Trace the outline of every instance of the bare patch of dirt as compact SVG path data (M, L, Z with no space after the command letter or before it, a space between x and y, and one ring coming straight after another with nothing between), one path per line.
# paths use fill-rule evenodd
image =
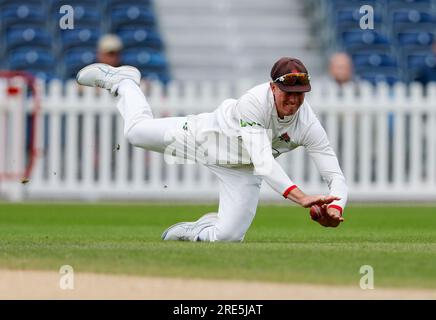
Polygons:
M376 288L372 290L363 290L358 287L347 287L323 285L301 284L285 284L220 280L212 280L146 277L84 273L74 273L74 290L63 290L59 287L62 275L56 272L42 271L0 270L0 299L146 299L161 300L186 299L190 300L203 299L221 300L226 299L262 299L266 300L273 299L283 300L300 299L436 299L436 290L422 289L408 289Z

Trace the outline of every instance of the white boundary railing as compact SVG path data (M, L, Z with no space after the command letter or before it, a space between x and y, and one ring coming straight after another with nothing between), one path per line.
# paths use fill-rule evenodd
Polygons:
M72 80L63 87L60 82L53 81L46 87L40 82L41 98L41 113L38 118L37 145L39 152L33 172L28 183L23 184L17 179L10 181L0 181L0 197L13 200L28 199L110 199L114 200L133 199L160 199L201 200L218 199L217 183L213 175L201 165L167 165L163 160L163 155L134 148L127 143L122 133L122 119L115 108L116 100L104 91L98 96L93 88L85 88L79 97L77 85ZM430 86L425 97L419 84L413 84L408 90L404 84L398 84L391 90L383 83L374 88L368 84L360 83L357 96L353 86L345 87L342 91L333 84L312 84L313 91L306 97L323 124L336 151L348 182L351 200L367 200L406 201L436 200L436 85ZM166 90L158 84L148 84L146 92L155 116L177 116L212 111L226 98L239 96L253 85L247 82L241 82L237 84L204 82L200 83L172 83ZM22 125L9 126L8 131L1 127L8 121L24 121L11 116L20 106L25 105L23 97L11 98L4 95L5 84L0 83L0 173L11 166L8 161L16 166L24 166L10 156L20 154L24 148L25 131ZM280 157L279 161L294 181L308 193L320 193L328 190L302 148ZM281 197L275 193L264 183L261 198L280 201Z

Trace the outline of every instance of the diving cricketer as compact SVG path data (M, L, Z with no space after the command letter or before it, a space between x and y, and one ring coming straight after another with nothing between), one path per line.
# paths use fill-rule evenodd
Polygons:
M305 93L311 90L310 77L306 67L299 59L284 57L274 63L270 74L271 80L256 86L237 99L227 99L213 112L182 117L154 118L149 104L139 86L141 75L138 69L131 66L114 67L99 63L84 67L77 75L77 82L82 85L107 89L112 94L119 97L117 107L124 120L124 133L127 140L135 146L165 154L168 150L189 152L188 158L198 162L198 155L204 155L202 163L217 176L219 183L219 205L218 212L206 214L193 222L179 222L162 233L162 240L207 241L242 241L256 214L261 184L263 180L274 190L286 198L305 208L318 208L311 211L312 219L325 227L336 227L345 220L342 216L346 205L348 193L346 182L335 153L330 144L326 133L305 97ZM291 151L300 146L304 147L314 162L330 191L328 195L307 195L290 178L275 159L280 154ZM237 147L216 144L228 138L237 141ZM222 161L223 158L237 161Z

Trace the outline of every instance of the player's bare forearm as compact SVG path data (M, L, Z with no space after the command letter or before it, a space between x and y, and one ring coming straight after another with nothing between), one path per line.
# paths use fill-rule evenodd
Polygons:
M307 195L302 191L298 188L294 188L288 195L287 198L305 208L312 207L310 206L316 205L320 205L329 204L334 201L336 200L340 200L340 198L335 196L316 195L310 196L312 195Z

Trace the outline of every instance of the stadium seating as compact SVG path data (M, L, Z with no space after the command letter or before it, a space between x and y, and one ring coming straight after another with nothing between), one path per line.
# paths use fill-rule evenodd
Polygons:
M157 51L143 50L139 50L135 49L131 50L128 49L124 51L122 56L122 60L124 64L133 65L141 68L145 67L149 67L154 70L162 70L166 65L166 61L163 55Z
M73 48L64 52L63 57L63 68L62 73L65 78L74 78L78 71L85 65L93 63L96 61L96 51L95 47L82 47L78 48Z
M6 28L17 25L21 26L32 27L45 27L46 23L45 13L41 7L35 5L27 4L10 4L1 6L0 15L0 19L2 23L2 28Z
M79 6L83 6L94 7L100 11L101 6L101 2L102 3L106 1L85 0L75 0L71 2L70 2L63 0L50 0L48 1L49 5L49 11L51 12L55 12L55 11L59 12L59 8L60 8L64 5L70 5L74 7L75 8Z
M143 46L156 49L162 49L163 45L162 41L159 35L154 29L141 28L125 27L120 29L117 33L123 40L123 45L124 43L125 48L136 47L143 47Z
M385 0L386 7L387 7L389 11L394 10L397 8L410 9L427 10L431 10L431 9L433 5L432 0Z
M61 30L61 43L63 48L66 49L73 47L82 46L89 46L96 45L97 41L100 36L100 31L96 28L76 28L72 30Z
M389 84L390 85L392 85L401 80L401 78L398 74L398 71L390 69L385 70L375 69L369 69L359 73L359 77L360 79L368 81L372 83L385 82Z
M421 68L432 66L436 55L430 51L431 44L435 41L436 23L436 0L390 0L372 1L352 0L348 1L342 0L332 0L325 3L323 7L325 11L322 15L328 16L324 21L327 30L333 30L328 36L326 45L331 52L342 50L348 52L352 58L357 76L375 83L379 81L386 81L391 84L400 81L411 82ZM362 5L371 5L374 9L374 29L361 30L359 24L362 14L359 10Z
M76 0L69 3L62 0L0 0L0 68L4 68L33 71L45 79L51 79L57 77L65 80L74 77L76 72L85 65L96 61L96 48L99 37L107 33L117 33L121 38L125 48L123 60L140 68L146 78L158 79L165 82L169 81L168 63L165 58L165 49L157 25L152 0ZM71 5L74 10L74 29L60 29L59 24L60 18L66 14L60 12L61 5Z
M54 71L55 71L53 67L56 63L54 55L50 51L40 48L27 47L22 47L17 49L10 51L7 61L7 65L9 69L14 70L25 70L34 74L46 80L50 80L57 77Z
M391 22L393 31L396 32L409 29L413 29L426 30L433 31L436 21L433 14L426 12L413 9L400 9L392 12L391 15Z
M389 40L388 40L387 36L377 31L371 30L367 30L363 31L358 29L350 31L346 31L342 33L342 43L345 48L354 49L368 48L368 46L377 47L384 47L389 44Z
M110 0L112 1L107 1L106 6L106 10L111 11L113 8L121 5L126 6L135 6L139 5L143 6L150 7L153 5L153 0Z
M32 27L12 27L6 30L6 41L5 45L8 50L11 50L17 47L22 46L44 47L49 48L51 47L51 38L49 33L45 29Z
M99 11L97 11L95 7L91 6L83 5L76 5L74 8L74 21L75 27L79 27L83 28L90 27L95 28L99 28L101 23L102 17Z
M368 67L390 67L397 68L397 60L396 56L386 54L382 54L370 52L371 53L358 53L352 55L353 62L356 69Z
M427 47L431 45L434 39L434 34L430 32L420 31L407 31L405 32L399 32L396 37L399 45L402 47L423 47L421 46Z
M11 51L9 55L9 64L11 68L22 69L28 67L39 67L43 68L48 67L52 67L55 60L53 54L49 51L42 49L30 48L23 47L18 49Z
M436 58L434 54L427 50L422 52L417 51L413 53L408 54L405 58L404 64L407 68L408 72L406 81L412 81L424 67L432 68L432 67L436 66Z
M127 26L128 25L140 27L142 26L149 27L155 25L155 19L153 11L149 7L141 5L117 5L112 8L110 15L111 22L112 28L117 29L123 26Z

